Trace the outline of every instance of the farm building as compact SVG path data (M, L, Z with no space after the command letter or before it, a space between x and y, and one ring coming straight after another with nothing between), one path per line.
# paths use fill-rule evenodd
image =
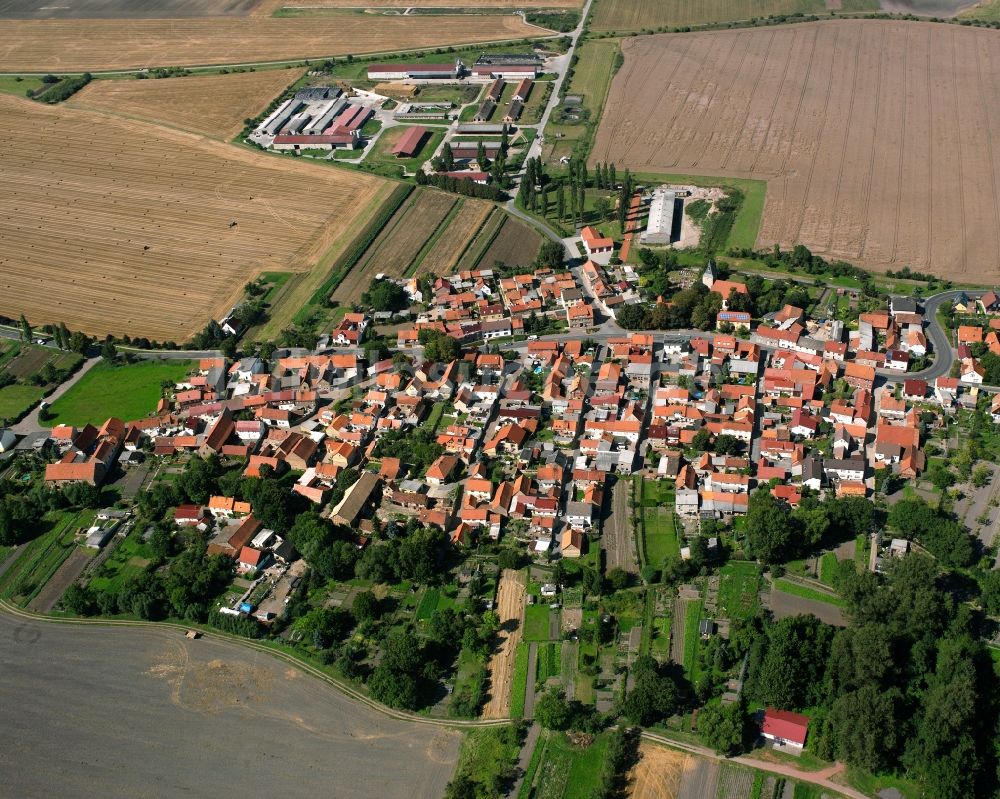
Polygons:
M526 102L531 92L533 85L532 79L526 78L521 80L516 88L512 99L521 102Z
M326 86L320 86L318 87L310 87L302 89L296 92L294 99L298 100L304 103L316 103L326 100L338 98L342 93L339 88Z
M461 145L452 147L453 156L455 160L475 160L478 156L478 146ZM484 151L487 158L494 159L497 155L499 151L499 147L495 146L488 146L484 145Z
M461 73L463 65L459 59L452 64L373 64L368 68L367 75L369 80L394 80L417 79L421 80L436 79L457 79Z
M513 100L510 104L508 111L504 118L504 122L511 123L519 120L523 112L523 103L518 100Z
M520 54L481 55L471 69L472 78L491 79L502 78L514 80L518 80L528 77L537 78L541 68L541 59L533 54Z
M478 184L485 185L488 181L488 174L484 171L468 170L466 171L454 171L439 173L447 177L464 180L470 180Z
M806 716L792 712L767 708L763 714L762 731L763 737L774 742L778 746L787 746L799 750L803 748L807 737L809 720Z
M329 150L345 148L355 148L360 138L357 130L350 132L314 135L288 134L280 134L274 137L273 149L281 151L304 150L308 149Z
M461 134L486 135L495 134L502 134L506 125L502 124L487 124L463 123L459 124L457 132Z
M667 245L674 241L674 233L676 206L676 192L665 188L661 187L654 190L646 229L640 236L641 244Z
M261 132L270 135L277 133L288 121L302 105L301 101L291 98L283 103L262 122L258 129Z
M505 86L505 81L501 78L496 78L487 91L486 98L493 101L495 103L499 103L501 97Z
M412 157L419 151L421 144L427 132L427 128L420 126L414 126L407 131L396 145L392 148L391 153L397 157L403 157L407 158Z
M487 97L480 106L474 118L474 121L488 121L492 116L496 108L496 102L490 98Z
M451 103L413 103L411 104L403 104L396 109L393 114L394 119L399 120L438 119L446 118L452 109Z
M612 255L614 243L612 239L601 236L599 232L589 226L585 226L581 231L581 240L589 258L594 262L603 265L607 265Z

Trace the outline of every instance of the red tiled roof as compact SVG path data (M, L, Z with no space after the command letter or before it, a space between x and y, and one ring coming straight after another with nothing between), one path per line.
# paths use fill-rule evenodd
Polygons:
M809 719L804 715L772 708L767 708L764 715L762 730L765 733L797 744L804 745L807 736Z

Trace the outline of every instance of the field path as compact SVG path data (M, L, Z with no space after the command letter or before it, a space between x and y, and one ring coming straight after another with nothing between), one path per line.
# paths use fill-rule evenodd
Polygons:
M98 356L85 361L77 371L53 391L44 401L50 404L59 398L71 388L95 365L102 360ZM37 407L11 429L19 435L26 435L48 430L49 428L42 426L39 421L39 409Z
M521 641L523 630L523 616L526 578L523 572L505 568L501 576L496 608L500 618L499 647L490 660L489 666L490 678L490 697L481 714L482 719L496 719L508 717L510 710L510 696L517 645ZM528 675L529 682L533 681L533 674Z

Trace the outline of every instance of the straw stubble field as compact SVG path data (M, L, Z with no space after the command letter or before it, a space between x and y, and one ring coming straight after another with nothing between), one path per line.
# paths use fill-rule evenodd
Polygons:
M302 76L304 69L276 69L251 72L205 75L194 75L169 79L141 80L130 79L93 81L71 98L67 105L159 123L219 138L229 139L242 131L245 119L255 117L290 84Z
M346 13L314 18L225 17L214 19L119 20L109 19L61 20L7 20L0 28L0 71L91 71L170 66L241 64L378 52L544 36L550 32L528 24L520 16L442 15L386 16Z
M0 94L0 135L5 143L3 163L4 192L0 193L0 313L16 318L22 312L35 323L60 322L92 334L113 333L181 342L240 298L245 283L261 271L310 272L329 262L357 221L385 195L386 182L370 176L289 159L273 158L177 131L89 111L47 106Z
M928 23L851 20L814 23L775 28L625 39L625 64L614 79L591 157L596 161L611 161L639 171L756 178L768 180L767 199L757 246L804 244L817 253L881 269L906 265L958 280L989 281L1000 275L1000 149L992 146L993 131L1000 131L1000 86L990 79L1000 68L1000 40L993 32Z
M508 716L510 711L511 688L517 648L522 638L525 589L525 573L505 568L501 576L496 605L500 620L499 645L491 657L489 665L490 679L490 697L480 716L485 719L504 718Z

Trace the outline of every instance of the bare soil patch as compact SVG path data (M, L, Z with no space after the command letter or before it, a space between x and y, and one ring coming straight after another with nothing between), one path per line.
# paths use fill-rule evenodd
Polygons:
M423 273L429 272L436 275L450 274L454 270L460 256L470 241L481 227L494 206L489 202L472 199L465 199L462 206L449 223L422 261L419 271Z
M1000 131L1000 89L991 78L1000 67L1000 40L990 31L928 23L841 20L774 28L632 38L622 41L625 63L614 79L592 155L594 161L611 161L638 171L767 179L767 197L757 246L804 244L816 253L881 269L907 266L958 280L993 281L1000 275L1000 148L992 144L994 131Z
M385 184L379 179L354 172L255 153L177 131L89 111L48 106L0 95L0 135L4 142L4 191L0 196L0 312L16 319L21 312L38 323L66 321L67 326L94 334L111 333L181 341L227 310L242 294L244 284L261 271L309 272L338 248Z
M626 31L650 28L702 25L719 22L745 20L757 17L802 12L822 12L825 8L823 0L596 0L593 15L592 29L596 31Z
M10 20L0 27L0 71L69 71L132 69L152 67L250 63L377 52L543 36L546 30L525 23L520 16L447 15L419 16L378 16L345 13L327 17L275 18L255 16L247 18L136 20L125 24L115 20Z
M490 697L482 712L482 718L506 718L510 712L510 694L517 647L522 637L525 588L523 572L507 569L502 572L496 608L500 618L499 647L490 660L489 666L490 678Z
M166 79L93 81L71 98L67 105L159 123L218 138L230 139L242 130L245 119L255 117L290 84L302 76L304 70L300 68L211 75L195 75Z

